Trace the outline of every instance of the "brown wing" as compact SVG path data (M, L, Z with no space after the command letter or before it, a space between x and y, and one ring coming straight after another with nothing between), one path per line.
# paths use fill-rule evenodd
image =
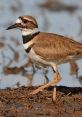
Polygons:
M40 33L39 36L39 40L36 36L35 40L36 40L34 45L33 48L36 54L37 54L43 58L43 59L51 61L57 61L63 59L65 59L72 56L76 56L81 54L82 56L82 46L81 44L77 42L62 36L48 33ZM47 35L47 39L46 37Z

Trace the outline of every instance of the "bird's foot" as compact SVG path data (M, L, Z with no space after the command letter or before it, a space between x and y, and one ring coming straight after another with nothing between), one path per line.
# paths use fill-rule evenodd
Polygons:
M33 95L38 93L43 90L40 86L39 88L36 89L29 94L32 95Z
M50 86L51 86L52 83L53 85L54 80L42 86L30 93L32 95L36 94L41 91L42 91L46 88Z

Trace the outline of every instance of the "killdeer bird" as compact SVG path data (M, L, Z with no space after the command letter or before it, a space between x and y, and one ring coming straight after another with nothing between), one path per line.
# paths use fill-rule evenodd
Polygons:
M42 68L52 67L52 68L54 72L54 79L50 82L40 87L32 92L31 94L35 94L50 86L53 85L55 86L61 79L61 77L58 71L57 65L60 64L61 64L71 61L69 60L74 60L81 59L82 57L82 44L66 37L60 35L49 33L41 32L39 31L37 22L34 17L30 16L20 16L16 21L16 23L11 26L8 27L7 30L15 28L20 29L22 33L23 41L23 45L26 52L28 56L31 60L31 61L37 65ZM56 89L54 86L53 96L53 100L57 99L56 98Z

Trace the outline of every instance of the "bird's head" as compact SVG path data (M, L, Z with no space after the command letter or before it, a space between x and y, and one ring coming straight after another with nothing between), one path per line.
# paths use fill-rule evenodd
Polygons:
M16 21L16 23L8 27L7 30L16 28L21 30L23 35L28 35L33 34L37 32L38 32L38 26L37 22L34 17L30 16L22 16L18 17L18 19Z

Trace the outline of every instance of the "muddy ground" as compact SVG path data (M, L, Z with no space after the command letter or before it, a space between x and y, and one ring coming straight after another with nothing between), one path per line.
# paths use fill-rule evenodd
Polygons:
M58 86L57 89L57 95L56 102L53 102L52 99L52 88L45 89L45 90L41 92L36 95L27 95L36 88L33 87L28 87L30 88L25 87L21 87L16 89L1 89L0 92L0 117L82 117L82 88L70 88L62 86Z

